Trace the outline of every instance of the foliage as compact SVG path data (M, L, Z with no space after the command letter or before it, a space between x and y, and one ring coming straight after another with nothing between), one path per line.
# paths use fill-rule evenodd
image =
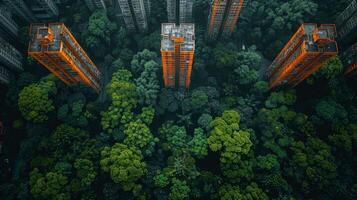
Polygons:
M80 180L80 184L83 186L89 186L94 180L97 174L93 166L93 164L90 160L86 159L77 159L74 164L74 167L77 171L77 175Z
M173 183L171 187L171 189L169 197L170 200L179 200L188 199L189 194L190 190L190 189L187 185L186 181L181 181L177 179L173 179L172 181Z
M101 45L101 43L108 44L110 44L111 40L111 35L116 29L117 28L115 23L111 22L110 21L104 11L97 11L92 14L89 19L88 24L87 31L89 32L83 32L86 36L86 43L88 47L97 47Z
M140 94L139 99L139 103L148 105L153 106L156 104L156 101L160 87L157 78L157 72L159 68L159 65L154 61L150 61L146 63L145 62L144 68L145 68L138 79L135 80L137 88L136 89L138 94Z
M149 128L144 123L136 122L130 122L124 131L126 137L124 140L124 144L125 144L129 147L135 147L140 150L141 150L142 154L146 155L150 155L153 151L154 150L155 140Z
M250 133L246 131L239 129L240 116L238 112L233 110L230 110L223 113L222 117L217 117L211 124L212 130L210 135L208 141L209 146L212 151L222 151L220 159L222 163L233 163L237 162L241 159L241 155L246 155L250 150L251 145L252 147L252 143L250 140Z
M293 153L292 159L290 161L290 168L288 172L290 176L295 178L301 185L303 190L307 193L312 192L317 189L321 189L325 187L330 184L332 179L336 178L336 169L335 160L331 152L331 148L324 142L317 138L308 138L306 142L297 141L293 143L291 149Z
M193 154L199 158L204 158L208 153L208 149L207 138L204 134L204 131L200 128L198 128L194 130L194 135L192 139L188 144Z
M30 174L30 184L31 192L36 199L64 200L68 199L69 200L70 198L69 194L66 188L68 182L66 177L63 176L54 172L50 172L46 174L41 174L38 169L34 169Z
M323 119L329 122L334 123L342 122L346 121L347 115L347 113L343 106L332 99L324 99L319 102L318 103L315 108L317 115Z
M141 152L134 147L129 147L123 144L117 143L110 147L105 147L101 153L101 157L100 164L103 171L109 172L112 179L115 183L120 183L124 191L138 190L141 186L135 183L137 180L144 175L147 171L145 162L143 162L143 158Z
M110 133L121 124L125 124L131 121L133 117L132 109L136 107L137 103L137 99L136 86L131 81L132 76L130 72L126 70L118 70L118 72L114 73L111 81L107 87L107 91L111 98L112 102L107 111L102 113L102 127Z
M34 83L26 87L20 92L19 97L18 103L19 109L26 120L36 123L43 123L47 121L49 117L47 116L50 112L54 111L54 107L53 102L49 97L51 94L55 94L55 83L52 81L42 81L44 82Z

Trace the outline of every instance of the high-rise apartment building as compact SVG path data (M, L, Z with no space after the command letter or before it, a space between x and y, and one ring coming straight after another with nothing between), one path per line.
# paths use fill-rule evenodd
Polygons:
M338 35L340 39L341 39L351 34L356 33L352 30L356 30L357 26L357 0L353 0L349 5L338 17L336 21L337 26L339 31L338 30Z
M130 31L136 31L143 32L147 30L148 28L148 23L147 19L150 14L150 0L118 0L118 3L127 28Z
M11 12L8 7L4 5L0 5L0 35L4 37L10 36L8 37L16 38L18 34L18 27L14 20L13 21Z
M194 24L190 23L183 23L179 25L175 25L175 23L162 23L162 29L161 50L163 70L164 82L165 87L189 88L190 84L191 75L194 56L195 46L195 29Z
M10 82L9 76L11 71L23 71L22 62L23 57L22 56L20 52L16 50L13 46L6 41L0 37L0 82L6 84Z
M176 24L183 23L192 23L192 14L193 4L193 0L167 0L167 8L168 18L168 22L173 23L178 23Z
M317 24L302 24L298 30L288 42L275 59L267 70L267 74L270 84L270 88L273 88L283 84L288 84L294 86L304 80L320 68L329 58L338 54L338 47L335 39L337 34L335 25L331 24L325 24L318 27Z
M18 71L22 71L23 69L22 64L22 60L23 58L20 52L17 50L10 44L6 41L0 37L0 64L1 64L7 67L12 70Z
M343 63L346 67L345 74L348 75L357 75L357 43L356 43L353 45L348 49L340 56Z
M101 88L100 83L101 74L95 65L78 43L71 33L63 23L52 23L48 24L32 24L30 28L30 40L28 54L34 58L43 65L51 72L68 85L72 85L80 83L83 83L99 92Z
M58 7L54 1L55 0L31 0L29 1L28 2L28 6L29 5L36 18L42 20L42 19L46 19L58 17L59 13Z
M105 0L104 2L104 0L85 0L85 2L89 9L93 11L93 10L97 9L101 9L106 10Z
M27 21L27 22L31 22L35 21L35 17L33 13L28 6L24 1L25 0L3 0L8 8L10 8L12 12L13 13L23 19Z
M9 84L10 82L9 72L8 69L0 65L0 85L1 83L4 84Z
M221 36L226 37L230 36L233 31L236 24L240 15L242 8L246 6L248 0L211 0L211 6L208 23L208 34L207 32L208 39L215 40Z

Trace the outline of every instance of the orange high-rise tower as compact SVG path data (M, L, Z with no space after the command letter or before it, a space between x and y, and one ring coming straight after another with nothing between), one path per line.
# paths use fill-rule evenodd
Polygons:
M318 70L327 60L329 58L338 54L338 47L335 40L336 36L336 27L332 24L325 24L318 27L317 24L302 24L298 30L281 51L275 59L268 69L267 73L270 83L270 88L273 88L283 84L296 85Z
M91 60L86 53L80 46L72 34L63 23L51 23L47 25L43 23L41 24L31 24L30 31L30 38L28 54L34 58L47 68L50 71L68 85L77 84L81 82L91 87L98 92L100 91L100 80L101 74L94 63Z
M230 36L233 31L236 24L240 15L242 8L247 5L248 0L212 0L211 3L211 8L208 23L208 31L207 35L209 39L213 40L217 39L221 35L225 37Z
M162 29L161 52L162 58L164 81L165 87L189 88L193 62L195 46L195 33L194 24L190 23L185 23L178 25L173 24L175 23L162 23Z

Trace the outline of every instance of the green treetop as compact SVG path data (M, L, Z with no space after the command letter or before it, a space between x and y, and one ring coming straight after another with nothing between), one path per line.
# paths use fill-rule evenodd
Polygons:
M115 183L121 184L124 191L129 191L133 190L135 191L140 190L140 185L136 184L136 181L144 175L147 171L145 162L143 161L143 157L139 150L134 147L129 147L123 144L117 143L111 147L105 147L101 153L101 159L100 163L101 167L105 172L109 172L112 179Z
M38 83L34 83L22 89L19 95L18 103L19 109L25 119L31 122L38 123L45 123L48 119L48 114L53 111L54 111L55 107L54 107L53 102L49 97L51 93L55 94L55 82L48 80L50 81L42 81Z
M235 163L239 161L242 155L246 155L250 150L252 143L250 140L250 133L246 131L239 129L240 116L238 112L233 110L228 110L223 113L222 117L217 117L211 124L212 130L210 135L208 141L209 146L212 151L221 151L221 155L220 159L222 163Z

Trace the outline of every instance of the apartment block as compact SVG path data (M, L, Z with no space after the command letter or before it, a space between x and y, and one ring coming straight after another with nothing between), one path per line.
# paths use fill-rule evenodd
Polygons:
M208 31L207 35L209 40L215 40L222 36L223 37L229 37L233 31L235 26L236 25L242 9L248 4L248 0L211 0L211 6L208 23Z
M21 18L28 22L32 22L35 21L35 16L32 11L24 1L25 0L3 0L6 6L11 9L11 12Z
M339 31L338 30L338 35L340 38L341 39L353 33L353 29L354 31L357 27L357 0L353 0L349 5L338 17L336 21L337 26Z
M27 1L27 3L30 7L35 16L35 18L41 20L58 17L59 13L58 7L57 6L54 0L30 0L32 1Z
M23 58L20 52L17 50L10 44L7 41L0 37L0 64L7 67L12 70L18 71L22 71L23 70L22 63Z
M16 38L18 34L18 30L19 30L18 26L12 18L11 10L6 6L4 5L0 5L0 35L4 36L2 37L8 36L12 38Z
M192 14L193 4L193 0L167 0L167 8L168 18L168 22L173 23L191 23L192 21Z
M85 2L88 7L91 11L98 9L102 9L104 10L108 9L106 7L105 1L103 0L85 0Z
M165 87L182 88L189 88L190 84L194 55L195 47L195 28L194 24L190 23L184 23L177 25L174 23L163 23L162 28L161 37L162 35L161 44L161 50L163 70L164 82Z
M10 74L9 76L10 73L8 69L0 65L0 84L6 84L6 85L10 83L10 76L9 78Z
M294 86L304 80L316 71L330 58L338 54L338 48L336 40L337 33L335 24L324 24L318 27L317 24L302 24L295 34L291 38L271 64L267 71L267 76L269 79L270 88L274 88L278 86L286 84Z
M145 32L148 28L148 17L150 14L150 0L118 0L118 3L121 11L121 15L123 18L127 28L129 31L133 31Z
M340 57L343 63L346 67L345 74L348 75L357 75L357 43L356 43L352 45L352 46L342 53Z
M100 82L101 76L100 72L84 50L83 50L67 27L62 23L54 23L46 24L31 24L30 31L30 40L28 54L34 58L62 81L68 85L77 85L75 84L83 83L98 92L101 90Z

